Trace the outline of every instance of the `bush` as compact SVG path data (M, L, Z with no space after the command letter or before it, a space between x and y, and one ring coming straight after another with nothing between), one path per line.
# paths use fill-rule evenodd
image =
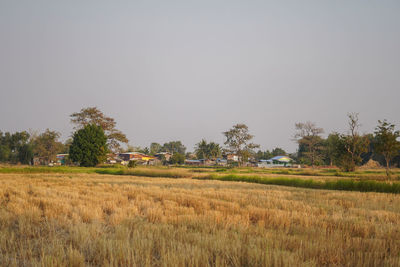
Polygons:
M133 160L131 160L130 162L129 160L128 167L129 168L135 168L137 166L137 162Z
M171 164L184 164L185 160L185 156L183 154L179 153L174 153L171 158L170 161Z

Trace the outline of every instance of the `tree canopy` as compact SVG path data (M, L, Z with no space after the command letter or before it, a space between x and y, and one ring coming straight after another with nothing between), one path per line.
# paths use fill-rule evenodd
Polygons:
M79 130L74 133L72 143L70 147L70 158L73 162L86 167L94 166L105 161L108 148L107 147L107 138L102 128L99 126L92 124L87 124L84 128Z
M64 145L60 142L58 140L60 136L60 132L52 131L46 128L46 131L39 135L35 137L33 137L33 145L34 149L33 149L35 156L37 156L43 159L46 164L56 160L56 155L64 150Z
M207 143L207 141L203 139L198 143L197 142L195 149L195 153L198 159L213 159L217 158L221 156L221 148L219 144L213 142Z
M400 142L397 140L400 136L400 132L395 130L395 125L390 123L385 120L378 120L378 125L375 130L375 149L377 153L383 155L385 159L386 163L386 168L389 169L390 165L392 159L399 154L400 146Z
M86 108L83 108L78 112L70 114L71 119L71 123L75 125L74 129L81 129L87 125L92 124L96 125L101 127L107 137L107 141L108 147L111 151L115 152L119 152L121 149L121 143L127 144L129 140L127 139L126 135L119 130L116 129L116 123L114 119L105 115L96 107L90 107Z
M320 162L322 158L323 140L321 135L324 131L323 129L316 126L316 124L308 121L304 123L296 123L295 126L296 132L294 137L299 145L299 157L301 161L313 166Z
M252 154L254 149L259 147L259 145L249 142L255 137L249 133L248 125L242 124L236 124L229 130L223 133L227 140L223 143L227 146L226 151L230 153L234 153L238 155L239 159L239 164L247 160L250 155Z

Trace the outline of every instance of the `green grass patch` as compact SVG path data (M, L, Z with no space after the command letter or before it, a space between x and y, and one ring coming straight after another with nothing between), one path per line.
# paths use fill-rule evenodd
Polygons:
M368 180L362 180L340 179L332 181L319 181L311 179L287 178L270 178L258 176L244 176L231 174L229 175L210 175L193 178L196 179L221 180L222 181L237 181L254 183L295 187L315 189L338 190L350 191L371 192L393 193L396 194L400 193L400 183L396 182L396 183L381 182Z

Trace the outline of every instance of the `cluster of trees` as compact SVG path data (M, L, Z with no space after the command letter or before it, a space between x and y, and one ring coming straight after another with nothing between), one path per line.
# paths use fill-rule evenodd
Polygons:
M27 164L33 164L34 157L38 157L42 163L47 164L55 160L57 154L67 152L68 150L68 144L64 144L59 141L60 133L48 129L41 134L29 133L27 131L17 132L12 134L8 132L4 133L0 132L0 162L16 164L16 163Z
M69 153L71 161L82 166L92 166L105 161L108 152L116 153L122 151L121 146L129 143L126 135L116 128L116 123L114 119L105 115L97 107L82 108L79 112L71 114L71 122L74 126L75 131L72 139L68 139L64 145L59 141L60 133L48 129L41 134L29 133L25 131L13 133L0 133L0 162L32 164L34 157L38 157L45 165L55 160L58 153ZM346 171L354 171L356 166L373 159L386 166L388 173L392 163L397 163L400 167L400 132L395 130L395 125L385 120L379 121L374 133L364 134L359 133L359 118L357 113L350 113L348 117L348 133L341 134L336 132L330 133L326 139L322 137L324 130L312 122L296 123L294 139L298 144L298 149L297 153L289 155L299 163L312 166L319 165L335 165ZM280 155L287 155L286 151L278 147L271 151L270 150L254 152L260 146L251 142L254 137L245 124L237 124L223 134L226 139L224 148L216 143L203 140L196 144L194 154L186 153L186 148L181 141L173 141L161 144L155 142L142 149L129 146L126 151L136 151L151 155L163 152L174 154L168 163L175 164L183 164L186 157L202 159L215 159L229 153L236 154L239 159L239 165L247 161L250 157L256 160L267 159Z
M127 152L139 152L153 156L161 152L168 152L172 154L177 153L184 155L186 151L186 147L183 145L181 141L172 141L165 143L162 145L156 142L151 143L149 147L142 148L138 147L128 146L128 148L124 151Z
M360 124L358 113L350 113L348 116L348 132L341 134L336 132L330 133L326 139L321 136L324 131L313 123L309 122L303 123L297 123L295 126L296 130L295 139L299 146L297 154L297 162L311 166L320 165L335 165L346 171L354 171L357 166L365 163L371 159L375 160L389 169L391 165L395 160L399 163L400 143L397 139L400 137L399 131L395 131L395 125L390 123L385 120L379 121L374 133L362 134L359 131Z
M264 151L258 150L255 154L254 156L256 161L261 160L267 160L272 158L276 156L285 156L289 154L283 149L278 147L276 148L275 148L271 151L268 150Z

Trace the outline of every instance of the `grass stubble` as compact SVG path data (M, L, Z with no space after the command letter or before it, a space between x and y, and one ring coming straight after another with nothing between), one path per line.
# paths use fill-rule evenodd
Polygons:
M2 173L0 177L0 266L95 266L99 265L118 266L400 266L400 196L393 194L314 190L245 183L187 179L152 178L78 173L74 174L49 173L45 174L22 174Z

